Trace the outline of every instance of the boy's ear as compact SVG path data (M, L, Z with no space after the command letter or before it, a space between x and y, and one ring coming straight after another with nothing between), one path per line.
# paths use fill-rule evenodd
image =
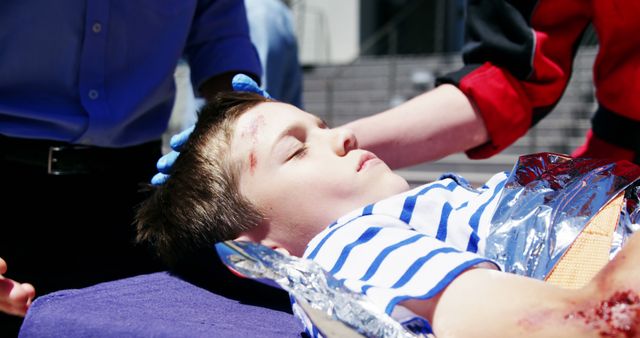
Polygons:
M270 248L283 254L290 255L289 251L277 242L272 240L268 238L261 238L263 239L258 238L250 232L246 232L234 239L237 241L242 241L255 242Z

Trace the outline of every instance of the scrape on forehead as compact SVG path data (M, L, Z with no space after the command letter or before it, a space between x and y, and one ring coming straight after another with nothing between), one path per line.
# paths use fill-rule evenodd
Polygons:
M260 112L258 115L250 117L249 121L241 126L241 132L240 134L241 138L251 138L256 143L256 138L259 130L266 124L264 115Z
M241 119L238 126L240 139L244 142L250 142L247 158L243 161L248 165L250 174L255 174L255 169L258 163L258 159L256 153L256 147L258 143L258 135L260 131L266 124L265 116L261 113L251 114L246 115L246 119Z

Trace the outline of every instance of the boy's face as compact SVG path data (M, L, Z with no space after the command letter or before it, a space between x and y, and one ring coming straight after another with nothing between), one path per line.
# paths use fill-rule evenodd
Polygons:
M296 255L301 255L308 241L330 223L347 212L408 189L408 184L404 179L392 172L386 164L370 152L358 148L357 141L351 131L344 129L330 129L317 117L288 104L268 102L257 105L240 116L236 123L231 144L231 157L243 163L240 178L240 192L263 212L267 220L265 225L249 234L250 240L259 241L271 240L266 245L283 247Z

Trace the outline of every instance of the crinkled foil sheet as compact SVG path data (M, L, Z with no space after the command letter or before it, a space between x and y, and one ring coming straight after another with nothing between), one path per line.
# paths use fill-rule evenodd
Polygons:
M315 262L309 260L283 254L256 243L228 241L216 244L216 249L223 262L236 273L272 285L278 286L287 291L295 298L296 302L303 302L322 315L323 318L311 317L315 314L307 312L298 315L310 317L313 323L328 337L420 337L408 331L384 312L380 310L362 294L351 291L325 271Z
M539 153L520 157L508 179L491 222L491 230L486 243L485 256L497 262L504 271L540 279L544 279L594 215L611 200L620 193L625 193L625 200L616 230L611 251L611 257L617 253L629 235L638 229L639 214L638 205L638 180L640 170L637 166L625 161L616 162L592 159L573 159L565 155L550 153Z

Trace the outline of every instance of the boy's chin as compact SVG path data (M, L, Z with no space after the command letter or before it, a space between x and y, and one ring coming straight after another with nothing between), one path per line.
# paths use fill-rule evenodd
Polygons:
M407 180L398 174L394 172L393 171L389 180L392 181L388 184L392 187L389 188L394 192L391 194L396 194L404 192L410 189L410 186Z
M374 193L376 194L375 201L370 202L375 202L404 192L410 189L409 183L401 176L394 173L391 175L387 175L384 179L380 181L380 185L376 186Z

